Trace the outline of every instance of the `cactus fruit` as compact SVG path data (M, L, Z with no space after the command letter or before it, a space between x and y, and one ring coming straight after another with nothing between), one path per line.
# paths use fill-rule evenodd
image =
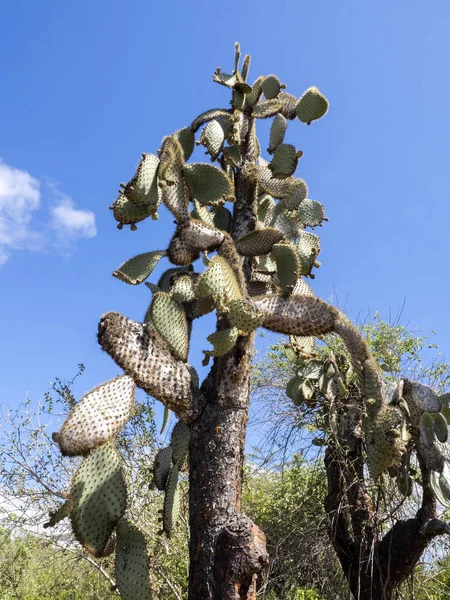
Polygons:
M70 492L71 510L70 516L75 537L89 552L98 557L102 555L110 536L119 520L125 512L127 496L125 482L122 471L122 463L120 455L112 445L108 443L100 446L91 452L83 461L80 467L74 476Z
M314 227L320 225L325 218L324 211L324 206L320 203L316 201L309 199L304 199L301 203L298 209L298 213L300 220L305 226Z
M118 197L112 206L113 213L114 217L119 224L119 228L126 224L134 226L138 222L142 221L150 216L155 217L157 208L151 205L138 205L134 204L125 196L123 192L120 192Z
M273 154L276 149L279 145L283 143L284 138L287 126L287 122L285 117L281 114L277 113L274 117L271 127L270 132L269 144L268 153Z
M161 449L156 453L153 466L153 480L157 489L163 491L165 488L172 463L172 457L173 449L171 445L168 446Z
M62 454L66 456L83 455L100 445L112 439L125 424L128 420L134 406L135 396L135 384L129 376L119 376L95 388L83 397L81 401L71 410L59 434L53 434L53 439L59 446Z
M150 276L157 264L166 254L166 252L162 250L140 254L124 262L117 270L113 272L113 276L126 283L133 285L137 285L143 282Z
M189 449L190 435L190 431L188 426L184 422L180 420L175 425L172 431L170 445L172 449L172 463L177 466L179 470L182 470L183 465L187 459Z
M234 199L234 184L223 171L212 165L197 163L187 164L183 169L183 175L192 196L201 203L211 205Z
M296 106L296 114L301 121L309 125L313 121L321 118L328 112L328 101L324 95L319 91L317 87L310 87L302 96L299 100Z
M248 233L236 240L236 247L239 253L244 256L259 256L267 254L272 250L272 247L283 239L283 233L274 228L267 228L263 229L255 230Z
M168 343L174 355L182 361L187 361L189 339L188 336L188 327L185 312L181 306L176 302L165 292L159 292L153 295L152 302L149 311L151 321L156 330Z
M230 328L222 329L215 332L207 337L208 341L213 345L214 349L211 351L204 351L206 356L212 356L217 357L222 356L229 352L234 346L237 340L238 336L238 330L235 326Z
M273 99L277 97L281 90L281 89L285 89L286 86L282 84L276 75L271 75L266 77L262 83L262 91L266 99Z
M117 544L115 562L115 572L117 585L120 595L123 600L152 600L153 596L149 576L149 551L144 533L135 525L130 521L124 517L119 522L116 529L117 537Z
M160 161L158 157L152 154L143 154L135 175L126 186L123 193L134 205L144 205L152 208L153 212L158 208L159 202L157 183L157 175Z
M163 530L169 539L170 538L174 525L178 518L180 507L180 502L178 484L179 469L177 464L173 464L169 473L165 490L163 510Z
M293 175L297 167L298 161L302 154L302 152L298 152L294 146L290 144L280 144L274 152L272 160L268 167L271 171L274 178L281 179L286 179Z

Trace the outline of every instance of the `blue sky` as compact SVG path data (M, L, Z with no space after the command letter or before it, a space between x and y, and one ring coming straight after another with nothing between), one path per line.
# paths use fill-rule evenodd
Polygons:
M54 376L71 377L80 361L88 367L76 390L79 395L119 372L95 342L99 315L113 309L141 321L150 298L148 288L127 286L110 276L120 263L137 253L165 247L172 232L172 218L162 212L159 222L147 220L134 232L117 230L108 207L115 198L119 182L129 180L142 152L156 152L163 136L187 124L204 109L229 104L228 90L211 82L215 67L232 70L234 41L239 40L244 53L252 53L251 82L260 74L276 73L296 97L315 84L331 100L328 116L308 127L297 121L289 126L287 140L305 152L296 174L308 182L311 197L325 204L329 222L320 230L322 266L312 287L325 300L337 296L352 318L364 318L378 309L384 317L397 314L405 302L403 320L426 330L437 329L437 341L449 356L448 284L449 160L450 120L447 109L450 87L448 67L450 8L447 2L387 1L247 2L231 4L201 1L156 3L142 0L116 1L38 2L20 1L3 4L0 75L0 263L1 367L0 404L15 405L26 396L41 398ZM198 366L205 343L198 342L191 358ZM213 321L197 326L200 335L213 332ZM263 349L269 337L258 343Z

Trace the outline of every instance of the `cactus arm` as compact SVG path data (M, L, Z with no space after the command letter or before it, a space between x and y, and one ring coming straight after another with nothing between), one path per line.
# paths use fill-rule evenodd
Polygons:
M98 338L99 344L128 375L133 378L136 384L164 404L185 422L191 421L196 413L195 406L195 398L192 392L190 371L185 363L173 357L167 344L157 333L145 324L135 322L119 314L111 312L103 315L99 323Z
M195 134L202 125L214 119L221 117L228 117L232 114L232 110L228 109L220 108L216 108L205 111L195 118L191 125L191 128Z

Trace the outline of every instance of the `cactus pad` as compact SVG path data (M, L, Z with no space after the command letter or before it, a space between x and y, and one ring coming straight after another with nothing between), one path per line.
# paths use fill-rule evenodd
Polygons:
M118 197L112 206L113 213L114 217L119 224L118 228L126 224L132 225L145 219L150 216L155 217L157 208L151 205L137 205L132 202L121 192L120 192Z
M126 186L124 192L125 196L134 204L139 205L145 205L149 207L154 211L158 208L159 202L157 184L157 175L159 164L159 158L152 154L143 154L135 175Z
M170 294L173 300L177 302L186 302L191 301L195 299L193 282L191 277L188 275L183 275L176 280L171 290Z
M290 186L284 202L286 209L291 210L297 210L301 206L302 202L306 199L308 192L308 188L306 182L302 179L298 179Z
M434 442L435 438L434 428L433 426L434 422L433 418L431 414L425 411L422 415L420 420L419 427L421 439L424 445L429 449L431 448Z
M153 480L158 490L164 491L172 463L172 456L173 450L172 446L168 446L159 450L155 456L153 467Z
M59 434L54 434L53 438L58 444L63 455L70 456L86 454L92 449L113 438L129 419L135 400L135 384L129 376L119 376L95 388L83 397L81 401L71 410Z
M126 488L121 466L121 457L115 448L110 444L104 444L91 452L74 475L70 494L71 502L71 515L72 527L76 538L89 552L98 557L102 555L109 538L119 519L123 516L126 506Z
M273 246L278 242L283 239L283 233L274 228L264 228L266 229L255 230L248 233L236 240L236 247L239 253L244 256L259 256L267 254L271 251Z
M159 250L138 255L124 262L117 270L113 272L113 276L128 284L137 285L141 283L150 276L160 259L166 255L166 251Z
M263 313L257 309L253 304L243 299L237 299L239 300L234 300L229 303L229 308L228 317L232 325L238 329L243 334L248 334L255 330L262 325L263 319Z
M152 600L153 596L149 576L149 551L144 533L135 525L126 518L122 518L119 522L116 529L117 537L117 544L115 562L115 572L117 585L120 595L123 600Z
M177 139L183 150L184 159L185 163L191 156L194 150L195 144L195 138L193 130L190 126L186 128L183 128L174 132L173 137Z
M297 251L294 245L288 242L281 242L274 245L272 251L274 257L277 265L277 270L279 281L284 293L287 294L291 294L301 273L300 263Z
M319 91L317 87L311 87L305 92L299 100L296 106L296 114L301 121L309 125L313 121L321 118L328 112L328 101L324 95Z
M276 114L273 120L270 131L269 144L268 150L269 154L273 154L273 153L279 145L283 143L284 138L287 126L287 122L285 117L281 114Z
M367 418L364 424L364 428L366 436L366 448L369 469L374 481L388 468L399 464L403 448L400 431L403 420L403 416L400 410L392 407L387 407L378 412L374 419Z
M234 184L223 171L212 165L200 163L192 163L184 167L183 172L185 180L189 188L191 195L202 204L215 204L234 199Z
M226 208L222 206L217 206L219 207L214 207L214 217L213 215L214 226L218 229L222 231L229 232L231 227L232 217L231 212Z
M295 181L294 178L278 179L274 178L270 169L266 166L258 166L254 168L255 170L255 175L262 190L275 198L284 198L288 192L291 184Z
M228 132L228 126L222 121L214 119L208 123L202 132L199 138L199 143L204 145L211 157L211 160L216 160L221 151Z
M189 450L190 434L189 427L184 422L180 420L175 425L172 431L170 444L172 449L172 463L176 465L180 471L187 458Z
M266 77L262 83L262 91L266 99L273 99L277 97L283 87L285 88L287 86L283 86L280 81L276 75L271 75Z
M282 113L288 120L292 120L296 118L297 114L296 113L296 108L298 101L296 97L288 93L284 92L280 92L277 98L282 105Z
M297 151L293 145L289 144L280 144L274 152L272 160L268 167L272 172L274 178L281 179L285 179L293 175L297 167L298 160L302 153Z
M211 261L206 271L199 276L197 282L195 292L198 299L202 298L211 297L216 298L220 304L227 305L230 300L242 298L242 295L239 286L233 271L226 260L220 256L215 256Z
M207 337L208 341L213 345L214 349L211 351L205 351L205 355L209 356L213 356L217 357L222 356L229 352L234 346L237 340L238 336L238 329L234 327L228 328L219 330L215 332Z
M433 421L433 428L437 439L442 443L447 442L448 438L448 428L447 421L444 415L440 412L431 414Z
M300 273L303 275L310 275L312 268L315 266L316 258L320 251L320 241L319 237L309 232L304 231L300 231L299 236L299 240L297 245L297 249L301 264L301 268Z
M261 100L253 107L252 116L254 118L258 118L262 119L269 118L274 116L281 111L282 107L281 103L275 99L267 99L265 100Z
M187 321L185 313L182 307L176 302L165 292L159 292L154 294L150 308L150 315L151 321L156 330L168 343L175 356L183 361L187 361L188 347L189 342Z
M170 538L174 526L179 516L180 504L178 481L179 471L178 467L175 463L171 468L167 481L165 492L163 510L163 532Z
M324 212L324 206L320 203L316 201L309 199L304 199L301 203L298 209L298 214L301 222L306 226L315 227L321 224L325 217Z

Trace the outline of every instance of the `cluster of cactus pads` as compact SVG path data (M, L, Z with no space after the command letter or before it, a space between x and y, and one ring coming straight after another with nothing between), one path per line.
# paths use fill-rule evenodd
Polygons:
M355 378L366 394L367 420L365 428L372 475L397 464L407 442L401 437L406 405L417 403L421 424L421 446L430 463L438 465L443 437L437 404L422 410L416 389L405 391L396 405L387 403L382 383L362 336L340 311L316 297L305 279L314 277L313 270L319 267L320 238L312 231L326 220L323 204L309 198L307 183L294 175L303 153L285 141L288 122L297 119L309 125L326 114L329 102L315 86L299 97L289 94L276 75L260 76L250 85L247 80L251 56L245 56L240 67L240 49L237 43L233 73L214 72L213 80L231 90L231 108L210 109L197 117L190 125L163 139L158 154L143 154L133 178L122 186L111 208L120 229L157 216L161 203L175 216L176 229L166 250L147 251L124 262L112 275L130 285L146 284L153 296L141 324L114 312L102 316L99 328L99 344L127 374L90 392L70 414L60 433L54 436L64 454L86 456L75 477L67 504L51 517L51 524L68 513L79 542L98 556L111 551L111 534L116 531L116 578L122 597L132 600L151 597L145 555L145 539L139 529L125 518L126 494L114 438L132 411L134 383L153 396L180 417L169 446L158 453L154 467L154 482L165 494L162 529L169 535L176 516L178 473L185 468L190 426L199 414L203 403L196 370L187 363L193 320L216 310L218 328L208 337L211 347L205 350L205 364L211 357L218 360L259 327L289 335L292 353L311 358L316 337L329 333L339 333L349 350ZM316 386L328 394L346 394L345 380L333 363L322 366L311 362L290 383L289 393L296 403L315 402ZM272 119L266 160L263 156L255 127L259 119ZM188 163L196 144L203 146L212 163ZM172 265L154 283L147 281L159 262L168 259Z
M450 421L449 394L438 395L431 387L419 382L400 379L395 387L389 390L382 380L380 367L373 358L367 359L362 370L366 372L361 384L357 380L351 363L342 355L321 358L313 352L313 348L296 348L290 343L285 350L286 357L296 366L296 373L287 384L286 393L296 406L318 410L317 422L325 437L312 439L313 444L321 446L328 443L327 436L345 435L345 430L350 431L363 439L369 471L375 481L384 471L395 479L399 492L405 496L410 495L417 470L411 460L414 454L431 473L430 484L439 503L450 508L450 485L443 473L446 463L450 465L450 447L448 443L448 425ZM337 410L341 411L339 420Z

